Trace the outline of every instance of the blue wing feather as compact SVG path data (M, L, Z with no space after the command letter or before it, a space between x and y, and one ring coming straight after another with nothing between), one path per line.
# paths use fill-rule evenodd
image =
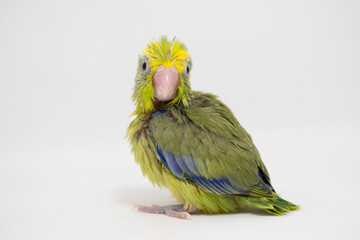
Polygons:
M156 146L156 151L161 161L165 166L167 169L168 167L168 165L164 156L161 150L157 147Z
M193 161L192 157L188 156L182 156L184 160L184 161L187 165L190 170L194 173L198 175L200 175L196 165L195 166L195 162Z
M242 194L247 192L242 190L236 186L227 178L214 178L210 179L206 178L200 174L194 161L192 157L188 156L175 156L170 152L163 150L156 146L156 151L168 171L178 178L185 179L185 174L187 179L195 183L205 189L212 192L219 194Z
M165 158L170 170L175 176L179 178L183 178L183 173L185 172L181 169L180 168L172 153L166 151L162 151L163 155Z
M191 172L190 170L186 164L183 158L179 156L175 156L175 160L180 168L188 174Z

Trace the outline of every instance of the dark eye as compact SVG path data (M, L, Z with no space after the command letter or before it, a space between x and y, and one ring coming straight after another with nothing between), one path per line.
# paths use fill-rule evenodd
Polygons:
M186 69L186 73L189 74L190 70L189 66L187 65Z
M145 71L146 71L147 67L147 62L143 62L142 65L142 70Z

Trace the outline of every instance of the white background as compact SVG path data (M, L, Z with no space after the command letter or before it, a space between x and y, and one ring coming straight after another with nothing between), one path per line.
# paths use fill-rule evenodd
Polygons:
M359 221L360 101L360 1L246 1L128 1L8 1L0 0L0 239L168 239L360 239ZM193 89L215 93L231 108L242 124L251 134L271 175L273 184L282 197L303 206L301 210L282 217L271 216L257 212L222 215L194 215L191 221L174 219L160 215L145 214L132 211L133 204L162 205L174 203L169 191L156 189L142 175L139 167L135 163L128 144L124 137L134 107L131 97L138 55L150 40L163 34L171 38L175 35L188 46L194 64L191 81Z

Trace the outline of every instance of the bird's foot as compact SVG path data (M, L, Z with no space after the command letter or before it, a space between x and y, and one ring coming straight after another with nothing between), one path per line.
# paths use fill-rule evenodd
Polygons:
M164 206L162 207L157 205L153 205L150 207L139 205L135 205L133 209L134 209L140 212L150 213L157 214L164 214L171 217L183 219L191 219L191 217L190 213L198 209L195 207L191 207L186 209L185 210L184 205L176 205Z

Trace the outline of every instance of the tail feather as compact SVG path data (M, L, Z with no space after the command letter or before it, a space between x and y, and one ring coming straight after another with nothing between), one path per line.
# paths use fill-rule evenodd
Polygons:
M280 216L283 215L283 212L291 211L300 209L300 206L294 204L286 200L281 198L278 194L274 193L274 197L272 198L247 198L245 201L247 202L244 202L244 199L242 199L242 202L246 204L248 205L257 207L263 209L268 212L272 214Z

